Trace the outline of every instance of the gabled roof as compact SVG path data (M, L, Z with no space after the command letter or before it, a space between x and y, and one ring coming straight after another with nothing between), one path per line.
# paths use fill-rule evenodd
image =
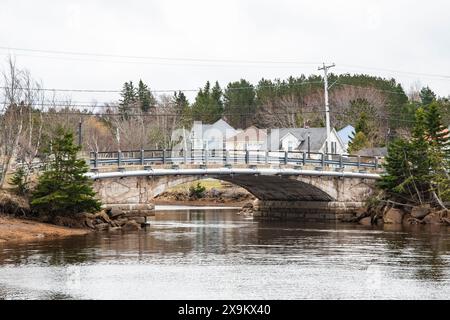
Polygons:
M288 128L272 129L271 132L270 143L271 141L271 147L280 145L280 141L289 134L291 134L299 140L298 150L308 150L308 135L310 138L310 143L311 151L318 151L322 148L325 143L326 139L326 128ZM336 135L342 144L342 141L336 133ZM336 132L333 128L331 132ZM278 138L279 142L274 141Z
M351 140L353 139L353 135L355 131L355 129L353 126L349 125L347 125L347 126L337 132L339 136L344 144L344 145L348 145Z

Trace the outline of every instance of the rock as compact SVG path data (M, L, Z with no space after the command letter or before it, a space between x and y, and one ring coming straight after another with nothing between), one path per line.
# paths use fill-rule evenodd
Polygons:
M120 227L113 227L108 230L111 232L117 232L122 230L122 228Z
M253 204L249 202L250 203L246 203L242 208L243 209L253 209Z
M411 215L412 217L417 219L421 219L428 215L430 213L431 209L430 205L424 205L422 206L416 206L412 208Z
M107 223L103 223L95 225L95 229L98 231L104 231L109 229L109 224Z
M128 221L128 219L126 218L122 218L115 221L115 223L118 224L116 225L121 227L124 226Z
M135 221L133 220L129 220L122 228L122 230L127 231L136 231L141 229L141 226Z
M432 214L428 214L422 221L423 223L432 225L435 224L441 224L441 218L435 213L430 213Z
M362 219L368 216L369 214L365 208L359 208L356 212L356 218L358 219Z
M117 207L111 207L109 211L109 217L113 219L118 218L124 215L124 211Z
M361 225L367 226L371 226L372 224L371 217L366 217L360 220L359 221L358 223Z
M107 213L103 210L95 214L95 216L97 219L101 219L103 222L107 223L111 223L111 220Z
M450 218L442 218L442 222L448 226L450 226Z
M85 225L90 228L93 229L95 229L95 227L92 220L90 219L85 219Z
M137 222L138 224L142 224L146 223L146 221L145 217L130 217L129 220L133 220Z
M444 210L441 210L435 213L442 219L445 218L450 217L450 210L446 209L442 209Z
M79 213L75 215L75 218L84 219L95 219L95 215L91 213L82 212L84 213Z
M402 223L403 213L401 210L393 208L390 208L386 213L383 218L385 224L400 224Z

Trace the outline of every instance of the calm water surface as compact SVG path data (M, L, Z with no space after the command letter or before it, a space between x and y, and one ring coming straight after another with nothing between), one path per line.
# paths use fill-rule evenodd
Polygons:
M450 299L450 229L446 227L377 228L339 224L259 222L236 215L236 209L174 209L158 211L151 226L145 231L122 234L96 234L55 241L0 245L0 299L402 299Z

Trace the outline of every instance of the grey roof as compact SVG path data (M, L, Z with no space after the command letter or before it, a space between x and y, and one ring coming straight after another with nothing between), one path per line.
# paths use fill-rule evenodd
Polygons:
M308 134L310 137L310 144L312 152L316 152L320 150L324 144L326 140L326 128L280 128L276 129L271 129L270 136L269 140L271 144L270 147L271 150L280 149L281 139L289 133L296 137L301 143L295 148L298 150L302 150L306 151L308 148Z

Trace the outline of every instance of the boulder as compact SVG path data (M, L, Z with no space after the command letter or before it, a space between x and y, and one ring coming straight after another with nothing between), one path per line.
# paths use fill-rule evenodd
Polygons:
M111 220L107 213L103 210L95 214L95 216L96 218L101 220L106 223L111 223Z
M428 224L432 225L441 224L441 218L435 213L430 213L432 214L428 214L422 221L424 224Z
M108 213L109 217L113 219L118 218L124 215L124 211L117 207L113 207L111 208L110 208Z
M139 225L136 221L133 220L129 220L122 228L122 230L127 231L136 231L141 229L140 223Z
M103 223L95 225L95 229L98 231L104 231L109 229L109 224L107 223Z
M139 224L143 224L147 222L146 221L145 217L130 217L129 220L133 220Z
M109 229L109 232L117 232L122 230L122 228L120 227L113 227Z
M431 209L430 205L424 205L422 206L416 206L412 208L411 215L412 217L417 219L421 219L428 215L430 213Z
M364 218L358 221L360 222L357 222L361 225L367 226L371 226L372 225L372 221L371 217L366 217Z
M390 208L386 213L383 218L385 224L401 224L402 222L403 217L403 213L401 210L393 208Z
M442 209L444 210L441 210L435 213L442 219L445 218L450 217L450 210L446 209Z
M128 221L128 219L126 218L120 218L122 219L115 220L116 225L121 227L125 225Z
M360 208L356 210L356 218L358 219L362 219L369 216L369 215L368 211L364 208Z
M95 227L93 223L93 220L89 219L85 219L85 225L90 228L93 229L95 229Z

